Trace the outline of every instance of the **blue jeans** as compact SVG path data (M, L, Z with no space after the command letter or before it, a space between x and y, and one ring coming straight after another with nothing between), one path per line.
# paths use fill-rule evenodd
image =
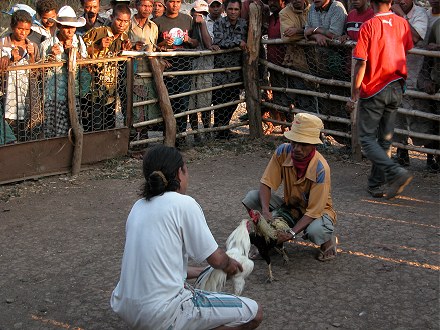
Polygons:
M402 88L399 81L395 81L386 86L382 91L369 98L359 100L358 121L358 130L359 138L363 151L366 156L372 163L372 168L368 180L368 186L371 188L377 187L385 183L392 182L405 171L401 166L389 158L388 153L391 146L393 135L397 110L402 100Z

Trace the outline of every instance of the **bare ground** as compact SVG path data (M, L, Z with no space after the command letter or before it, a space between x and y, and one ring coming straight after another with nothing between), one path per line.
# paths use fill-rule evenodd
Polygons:
M301 240L287 244L291 262L284 267L280 256L273 257L273 269L278 281L269 284L265 283L267 268L264 261L257 261L243 294L257 300L264 308L264 322L260 329L439 329L439 273L440 267L439 176L424 171L424 160L413 156L411 169L416 177L401 197L391 201L370 198L364 189L369 168L368 162L354 163L333 147L324 151L332 170L333 198L338 215L339 257L332 262L322 263L315 259L317 249ZM131 157L104 163L84 171L77 177L59 176L0 187L0 329L126 329L125 325L109 308L109 296L118 280L125 236L124 227L129 210L137 198L141 184L140 161ZM190 172L190 194L201 204L210 227L220 245L246 214L240 201L248 190L257 187L259 178L274 148L281 141L268 138L262 141L236 139L224 144L215 144L187 150L185 154Z

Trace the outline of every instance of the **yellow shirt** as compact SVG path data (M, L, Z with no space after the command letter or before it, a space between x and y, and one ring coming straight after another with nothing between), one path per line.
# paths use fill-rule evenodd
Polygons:
M278 147L268 164L262 177L260 182L270 187L275 192L283 182L284 184L284 200L288 206L294 206L299 207L302 213L314 219L319 218L326 213L336 224L336 214L332 207L330 169L327 162L321 154L317 151L310 162L304 177L297 180L297 172L293 164L291 156L291 151L292 147L290 143L284 143Z

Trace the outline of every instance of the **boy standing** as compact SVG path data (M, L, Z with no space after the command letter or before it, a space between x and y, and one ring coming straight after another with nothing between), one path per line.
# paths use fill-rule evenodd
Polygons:
M382 185L386 183L390 186L386 192L386 198L390 199L401 193L405 187L413 178L411 174L388 157L387 153L391 145L397 109L402 100L403 89L407 75L406 54L413 46L410 27L407 21L390 11L392 0L371 0L375 16L363 24L359 33L359 39L352 56L356 60L352 84L351 99L347 104L348 111L355 111L355 102L359 101L358 123L359 127L359 137L364 153L373 164L368 181L368 192L374 197L384 197L384 192Z

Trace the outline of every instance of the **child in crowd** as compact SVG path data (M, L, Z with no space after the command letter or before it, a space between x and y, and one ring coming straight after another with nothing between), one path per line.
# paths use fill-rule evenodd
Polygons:
M51 68L46 72L45 93L45 125L44 129L46 138L66 135L70 126L69 114L67 98L67 86L68 78L67 65L60 67ZM74 10L69 6L65 6L60 9L56 18L52 19L57 24L57 31L53 38L47 39L41 44L41 53L47 61L55 61L68 60L69 56L69 49L74 48L77 52L77 58L88 58L87 49L81 37L75 34L77 27L84 26L86 22L83 17L77 18Z
M58 6L55 0L38 0L36 3L36 11L40 19L40 23L39 26L35 25L32 28L33 32L29 38L38 45L39 45L45 40L52 37L55 33L56 28L56 24L53 20L57 14L57 10Z
M0 69L5 71L6 67L30 64L39 60L39 53L37 45L28 39L31 30L32 18L30 14L24 10L17 10L11 17L10 27L12 32L8 35L0 39L0 51L1 55L0 64ZM15 134L18 134L19 138L23 136L22 132L25 132L25 118L28 116L29 98L28 92L30 79L30 70L11 70L5 74L5 85L1 86L5 94L3 103L2 116L10 126L14 128Z

